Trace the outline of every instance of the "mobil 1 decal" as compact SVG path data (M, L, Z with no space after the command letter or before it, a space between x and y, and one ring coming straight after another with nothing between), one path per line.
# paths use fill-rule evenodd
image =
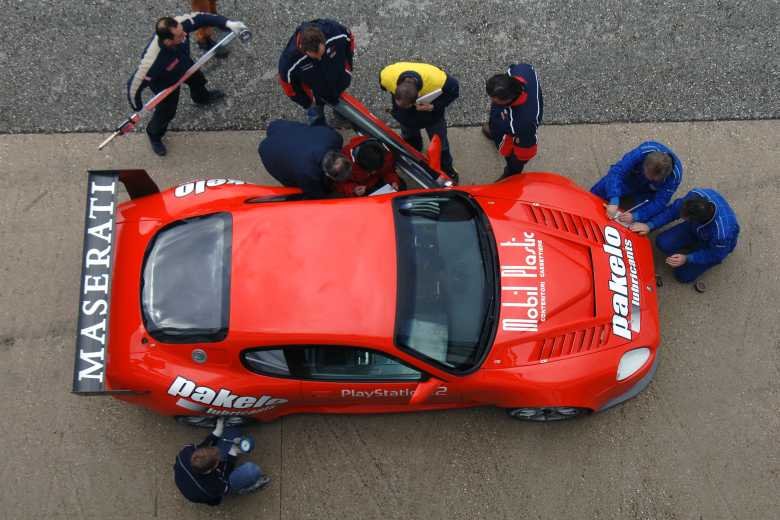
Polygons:
M611 226L605 226L604 231L605 242L602 248L608 257L610 272L609 288L612 298L612 333L628 340L632 340L632 332L640 332L640 320L641 314L639 280L632 241L627 238L623 240L619 231Z
M507 236L499 242L501 297L501 327L503 331L514 332L538 332L539 323L546 320L547 307L543 240L532 231L525 231L515 236Z

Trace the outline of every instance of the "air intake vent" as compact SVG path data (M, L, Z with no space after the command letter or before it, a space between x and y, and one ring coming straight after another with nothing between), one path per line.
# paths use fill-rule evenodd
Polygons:
M588 328L569 332L565 334L553 337L547 338L537 343L531 355L530 361L544 361L564 357L598 349L607 343L609 336L609 328L607 323Z
M604 242L603 236L600 227L593 220L559 210L530 204L525 204L528 213L531 221L537 224L553 228L557 230L570 233L588 241L600 244Z

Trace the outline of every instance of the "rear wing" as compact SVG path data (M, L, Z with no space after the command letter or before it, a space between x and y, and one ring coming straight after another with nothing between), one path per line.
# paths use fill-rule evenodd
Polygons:
M114 236L118 181L124 183L131 199L160 192L155 183L144 170L110 170L106 171L89 171L87 188L78 321L72 392L81 395L99 395L117 393L135 393L129 390L107 390L105 377L108 352L110 296L114 250Z
M345 91L341 95L338 103L333 105L333 109L345 118L361 133L377 139L388 147L396 158L396 167L423 188L439 188L453 185L451 178L437 168L433 167L428 157L408 144L393 130L384 122L371 113L362 103Z

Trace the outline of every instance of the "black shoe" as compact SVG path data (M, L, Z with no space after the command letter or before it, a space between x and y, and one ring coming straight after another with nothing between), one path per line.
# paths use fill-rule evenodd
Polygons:
M217 44L210 38L203 42L198 42L198 46L203 52L207 52ZM226 47L220 46L215 53L215 56L219 58L224 58L228 56L230 52Z
M448 168L450 169L445 169L444 171L452 180L456 185L459 184L459 172L452 167Z
M161 157L166 156L167 152L167 148L161 141L157 140L151 140L150 138L150 142L153 152L157 155Z
M224 92L215 89L215 90L208 91L209 95L208 100L201 102L196 102L196 105L203 107L208 106L214 104L220 100L226 97L225 96Z

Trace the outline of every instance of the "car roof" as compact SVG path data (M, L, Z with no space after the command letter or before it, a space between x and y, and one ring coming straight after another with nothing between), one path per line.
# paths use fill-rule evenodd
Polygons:
M395 319L396 287L396 262L395 239L391 202L388 197L254 204L233 212L233 236L231 298L229 329L231 336L254 336L260 344L307 342L306 341L352 343L363 337L391 338Z

